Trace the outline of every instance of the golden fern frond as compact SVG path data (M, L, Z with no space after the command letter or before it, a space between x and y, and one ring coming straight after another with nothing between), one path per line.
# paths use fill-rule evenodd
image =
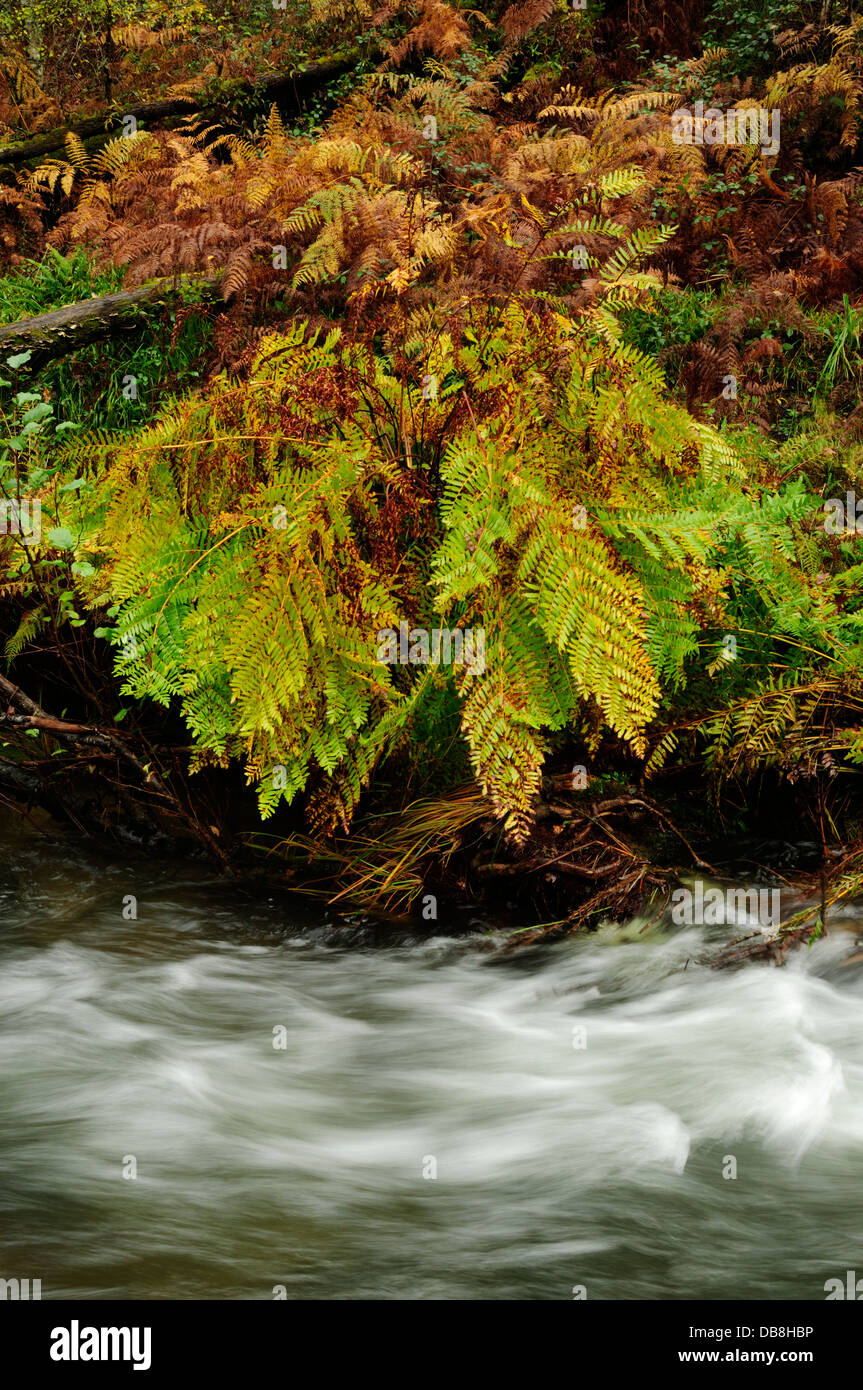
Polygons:
M602 94L596 99L585 98L581 89L564 88L560 94L557 102L542 109L539 113L540 118L551 116L567 119L593 118L600 126L611 126L632 117L642 110L657 110L676 102L678 98L673 92L636 92L616 97L612 93Z
M95 175L114 176L130 164L157 157L160 149L154 137L150 132L137 130L129 135L121 135L110 140L93 158L91 167Z
M728 57L729 49L719 46L713 46L705 49L699 58L687 60L684 66L688 74L702 76L713 66Z
M272 103L264 130L262 144L265 157L277 159L285 152L288 138L281 115L276 104Z
M69 130L64 137L64 141L68 155L69 161L76 169L85 170L89 164L89 156L82 141L78 135Z

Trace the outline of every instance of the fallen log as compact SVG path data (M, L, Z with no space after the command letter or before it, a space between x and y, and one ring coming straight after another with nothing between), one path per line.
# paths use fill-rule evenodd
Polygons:
M60 127L17 143L0 146L0 165L19 165L63 150L67 133L73 133L83 140L102 135L108 138L121 132L122 116L131 115L138 121L161 120L192 112L195 108L195 98L176 98L159 102L137 104L126 111L119 110Z
M758 961L769 962L781 967L788 951L804 944L809 945L819 930L817 923L813 924L780 932L770 937L757 932L750 937L738 938L713 956L701 958L698 963L706 965L709 969L722 969Z
M77 302L54 311L0 327L0 361L24 352L32 353L27 369L40 366L49 361L70 354L87 345L119 335L135 323L148 308L171 299L181 285L194 285L206 300L215 300L220 296L219 278L207 276L185 276L180 279L166 277L132 290Z
M18 166L63 150L67 133L73 133L83 140L102 135L107 139L121 133L123 119L130 116L147 125L198 111L202 112L219 106L226 99L203 92L199 95L178 96L116 108L102 115L67 125L22 141L0 146L0 166ZM238 88L238 95L273 102L283 101L298 108L307 96L354 67L360 59L359 53L353 52L341 58L315 64L296 72L271 74L254 83Z

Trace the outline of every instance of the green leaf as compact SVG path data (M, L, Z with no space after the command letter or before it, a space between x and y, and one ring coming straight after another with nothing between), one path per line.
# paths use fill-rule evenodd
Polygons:
M49 530L47 534L48 539L55 548L67 550L75 547L76 540L73 534L65 527L60 527Z
M33 422L37 422L53 414L53 407L49 402L41 401L27 411L23 418L23 422L26 426Z

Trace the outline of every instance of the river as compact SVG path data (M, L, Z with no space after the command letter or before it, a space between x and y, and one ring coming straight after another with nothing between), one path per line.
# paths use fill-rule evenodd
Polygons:
M848 963L849 933L839 929L778 968L758 964L719 973L697 963L706 947L731 938L735 929L625 924L546 948L502 955L476 921L468 937L403 938L345 927L325 909L228 890L193 863L100 858L4 823L0 865L0 1277L41 1279L42 1299L573 1299L823 1299L825 1281L863 1267L863 970Z

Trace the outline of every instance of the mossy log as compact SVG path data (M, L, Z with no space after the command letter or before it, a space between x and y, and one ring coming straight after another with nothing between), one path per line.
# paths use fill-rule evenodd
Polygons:
M19 142L0 145L0 166L18 166L63 151L67 133L73 133L83 140L99 136L108 138L121 133L123 118L131 116L147 126L181 116L218 107L225 98L203 92L198 95L181 96L117 107L100 115L43 133ZM238 96L284 104L294 109L299 108L307 97L356 66L360 54L353 52L341 57L315 64L290 74L271 74L252 84L238 88Z
M170 300L182 285L193 285L204 300L217 299L220 293L219 280L213 277L185 276L180 280L168 277L151 282L136 289L84 300L32 318L0 326L0 363L14 355L31 352L28 368L38 367L51 360L68 355L87 345L117 336L140 321L142 314L156 304Z

